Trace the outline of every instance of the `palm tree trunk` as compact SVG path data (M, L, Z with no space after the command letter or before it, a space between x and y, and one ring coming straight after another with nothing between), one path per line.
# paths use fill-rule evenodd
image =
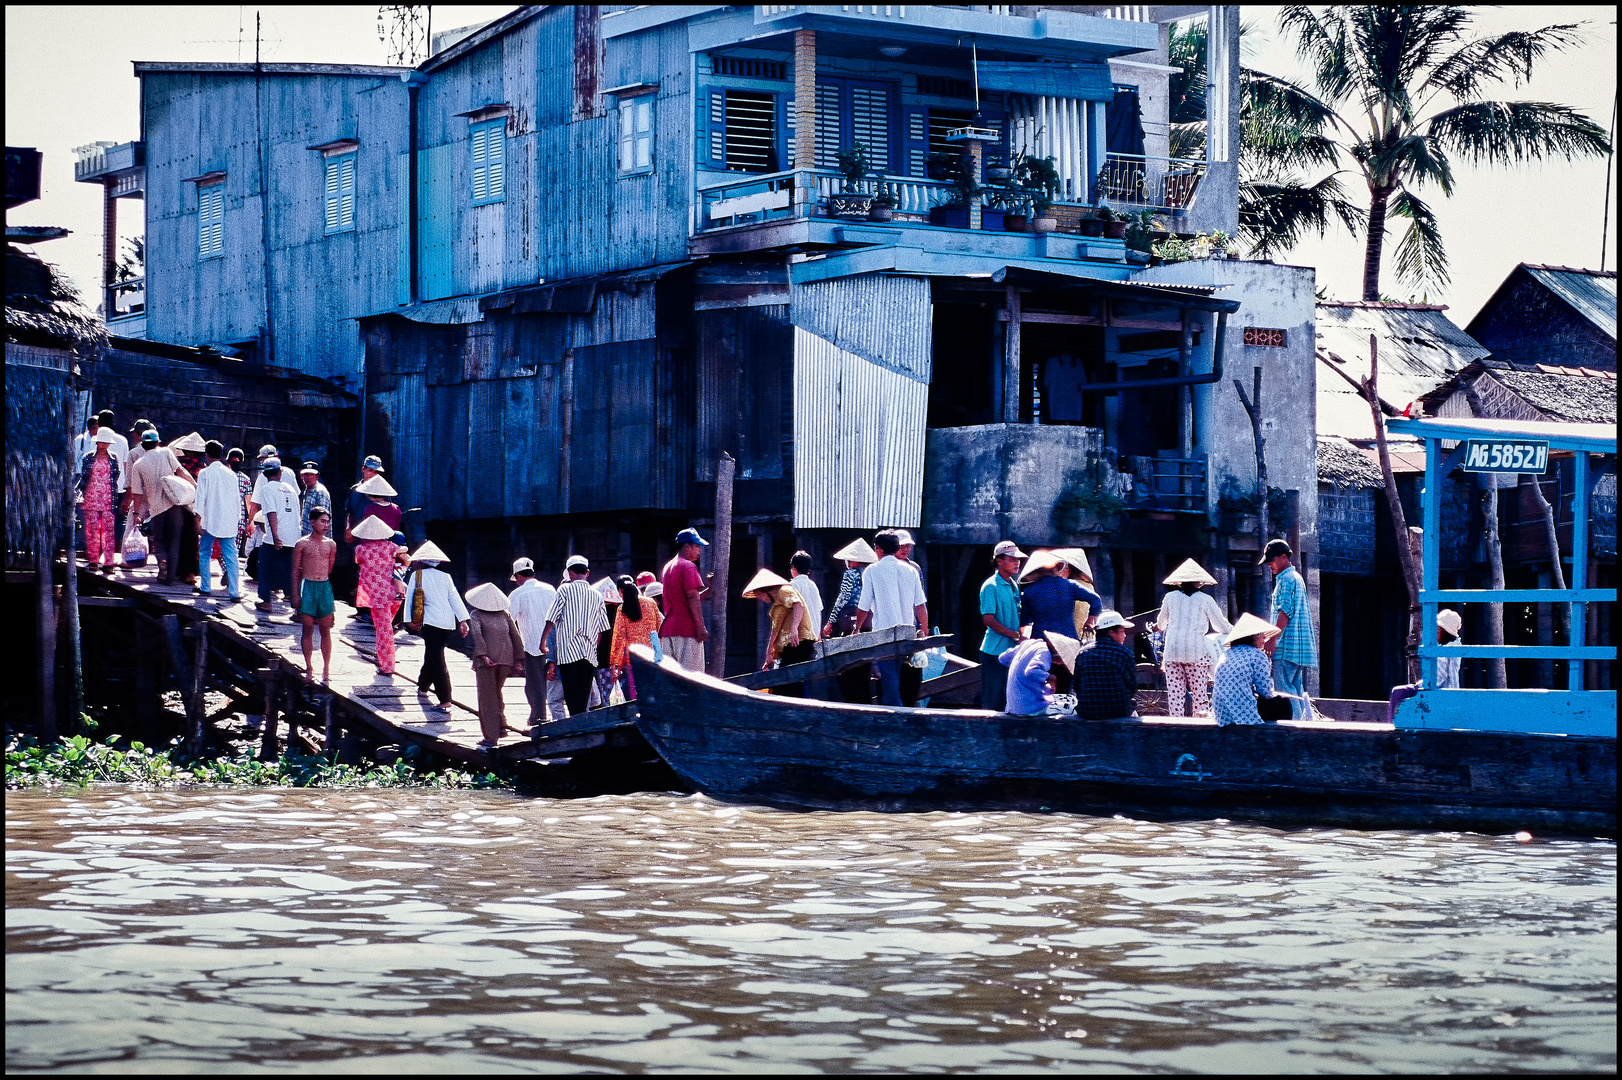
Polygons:
M1381 297L1379 292L1381 261L1386 225L1386 217L1389 198L1394 188L1370 186L1371 196L1366 244L1362 300L1367 301L1378 301Z
M1376 335L1370 334L1370 376L1361 383L1362 394L1370 406L1385 494L1395 533L1396 548L1408 599L1408 632L1404 650L1406 678L1410 682L1418 682L1421 673L1417 651L1422 631L1422 611L1418 600L1421 584L1421 564L1415 553L1396 484L1386 437L1384 417L1377 389L1378 367L1378 348ZM1426 542L1436 542L1430 538L1426 538Z

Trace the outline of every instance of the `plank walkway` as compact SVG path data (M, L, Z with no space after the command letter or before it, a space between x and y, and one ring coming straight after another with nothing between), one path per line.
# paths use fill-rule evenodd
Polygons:
M334 618L330 682L322 686L319 629L311 655L317 688L331 691L381 735L417 745L470 765L493 769L523 759L564 758L573 751L641 739L634 732L634 713L627 707L604 708L542 725L540 737L531 739L527 722L530 710L522 678L510 678L504 688L506 731L494 752L481 752L475 677L471 658L448 647L445 656L452 684L452 704L448 713L429 708L438 698L416 692L416 679L426 652L422 638L401 630L395 632L396 670L391 676L378 672L375 660L375 634L370 622L353 619L354 609L340 600ZM255 609L254 583L243 576L243 602L228 604L222 572L216 563L212 597L198 596L187 584L158 585L156 567L116 568L110 576L88 572L80 566L81 598L99 593L137 595L186 620L207 619L211 629L250 643L263 655L266 667L277 666L295 678L304 672L300 625L288 604L278 601L269 615Z

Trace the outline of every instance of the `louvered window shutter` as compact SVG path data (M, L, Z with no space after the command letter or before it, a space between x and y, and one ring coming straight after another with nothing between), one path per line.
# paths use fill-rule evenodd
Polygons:
M487 173L488 199L492 201L501 200L504 196L504 172L505 120L487 127L487 150L488 168Z
M204 258L223 254L223 183L199 188L199 254Z
M325 223L327 232L335 231L339 226L340 204L340 161L329 158L325 165Z
M471 132L472 142L473 198L475 202L485 201L488 194L487 150L489 129L485 127L476 127Z
M851 89L851 144L865 144L873 172L887 173L891 170L890 155L890 124L889 93L886 89L856 86Z
M355 169L356 159L352 156L343 158L340 179L340 204L339 221L340 227L353 226L355 213L355 198L356 178Z
M708 138L700 144L699 151L700 159L709 166L716 169L726 169L726 110L725 91L715 90L709 94L708 127Z
M784 145L781 159L787 163L786 168L792 169L798 167L794 159L795 145L795 105L792 95L783 95L781 99L782 109L782 128L784 132Z
M898 164L900 172L915 177L924 177L927 171L928 145L927 111L922 107L909 106L903 109L902 124L902 155Z
M817 87L816 104L816 145L817 167L836 168L838 164L838 154L842 146L841 135L841 94L839 85L819 83Z

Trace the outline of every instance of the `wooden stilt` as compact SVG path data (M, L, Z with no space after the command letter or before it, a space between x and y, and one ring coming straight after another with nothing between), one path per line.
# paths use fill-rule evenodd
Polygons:
M58 711L56 687L57 669L56 657L57 627L57 613L49 550L42 543L35 556L38 592L38 625L39 671L38 688L42 741L49 743L56 741L58 732Z
M206 622L199 624L197 631L198 635L192 677L192 692L189 704L189 734L190 752L194 755L201 755L205 744L205 700L208 651L208 626Z
M279 756L277 729L280 692L280 671L275 668L265 668L256 672L256 676L263 682L265 690L265 703L260 751L258 757L261 761L274 760Z
M330 751L336 746L338 734L338 727L334 714L332 694L322 694L321 699L321 706L324 730L323 750Z
M716 522L711 557L714 566L711 590L711 625L709 671L713 677L724 677L727 651L727 611L734 477L736 463L729 453L723 452L719 461L716 474Z

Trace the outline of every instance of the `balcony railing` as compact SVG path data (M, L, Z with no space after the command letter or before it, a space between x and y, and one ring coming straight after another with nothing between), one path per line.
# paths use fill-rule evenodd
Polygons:
M141 277L118 282L106 288L106 304L104 309L107 321L118 319L142 316L145 311L145 278Z
M698 227L700 231L822 214L828 195L845 192L846 182L832 170L814 170L794 170L753 176L699 189L701 215ZM881 176L863 182L862 190L873 191L880 184L886 185L897 198L896 214L922 217L949 195L952 184L905 176ZM809 203L795 203L796 185L802 183L809 187Z
M1133 490L1125 497L1129 509L1168 512L1201 513L1206 512L1207 482L1207 461L1202 456L1188 459L1153 456L1132 456L1124 460L1134 478Z
M1168 158L1109 153L1096 181L1094 197L1115 207L1126 206L1164 210L1184 209L1192 205L1199 182L1205 171L1204 160Z

